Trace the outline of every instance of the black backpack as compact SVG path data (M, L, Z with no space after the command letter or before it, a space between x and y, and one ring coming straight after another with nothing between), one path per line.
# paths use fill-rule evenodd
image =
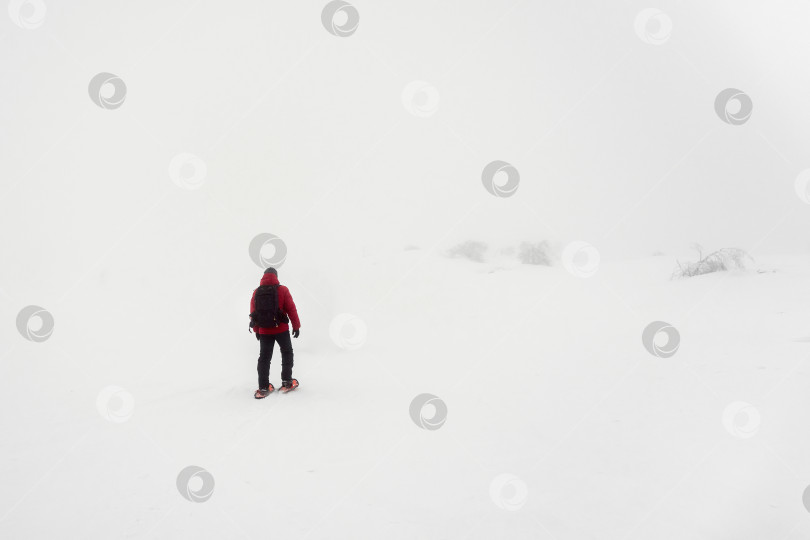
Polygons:
M257 328L271 328L289 322L288 316L278 307L278 285L263 285L255 289L255 310L250 315L252 322L252 327Z

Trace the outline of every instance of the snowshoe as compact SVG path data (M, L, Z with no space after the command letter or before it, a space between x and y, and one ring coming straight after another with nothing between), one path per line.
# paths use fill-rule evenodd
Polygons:
M273 392L275 388L272 384L269 384L268 388L266 389L257 389L254 394L254 398L257 399L262 399L264 398L272 392Z
M286 393L290 391L295 390L299 385L297 379L293 379L290 381L283 381L280 390L282 393Z

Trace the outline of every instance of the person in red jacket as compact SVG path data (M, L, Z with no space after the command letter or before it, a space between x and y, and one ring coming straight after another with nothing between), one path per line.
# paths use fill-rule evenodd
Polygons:
M276 269L271 267L265 270L259 286L253 293L250 306L251 321L249 331L255 330L256 336L260 343L260 353L257 367L259 387L253 396L258 400L265 397L275 389L269 381L269 373L274 344L278 342L282 357L282 391L286 392L298 387L298 380L292 378L293 354L288 322L292 323L292 336L298 339L300 331L300 322L295 305L288 288L279 283Z

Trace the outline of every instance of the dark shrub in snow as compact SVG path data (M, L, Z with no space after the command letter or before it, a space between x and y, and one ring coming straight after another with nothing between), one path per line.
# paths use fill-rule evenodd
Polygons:
M519 245L518 258L522 264L543 265L549 266L552 264L550 255L551 249L547 241L543 241L539 242L524 242Z
M699 261L683 264L678 261L678 267L673 273L673 278L678 278L691 277L721 271L725 271L737 269L746 269L748 262L753 262L753 258L746 252L739 248L722 248L703 257L701 248L698 246L698 253Z

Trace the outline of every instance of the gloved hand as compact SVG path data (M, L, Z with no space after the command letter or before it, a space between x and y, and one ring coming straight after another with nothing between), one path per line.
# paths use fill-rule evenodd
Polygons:
M292 332L292 334L294 338L298 338L299 337L300 329L294 329Z

